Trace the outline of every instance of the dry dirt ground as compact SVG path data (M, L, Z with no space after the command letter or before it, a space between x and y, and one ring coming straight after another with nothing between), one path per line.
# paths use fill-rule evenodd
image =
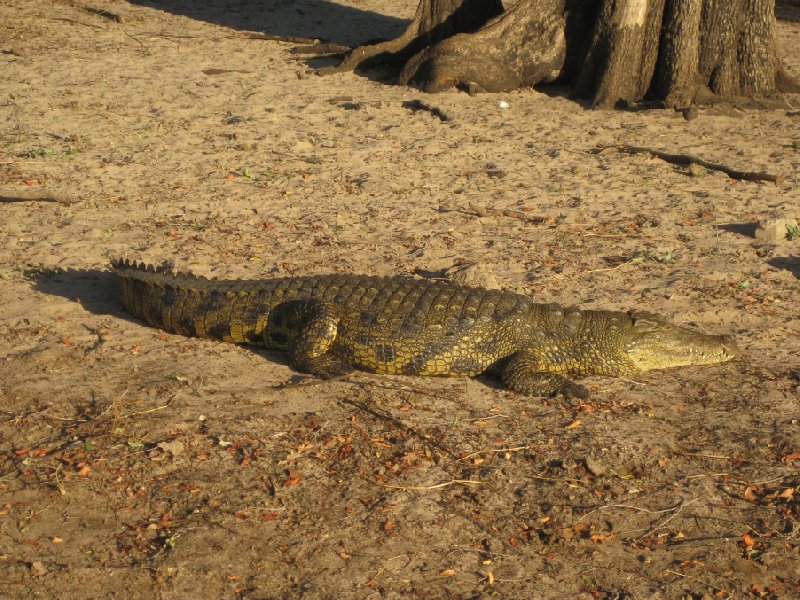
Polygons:
M0 184L5 197L45 192L74 203L5 201L0 208L0 596L11 598L522 598L800 598L800 363L798 359L800 240L758 241L754 222L774 216L800 217L800 96L789 96L786 109L743 112L731 107L702 108L694 121L670 110L595 112L559 94L534 91L472 97L456 92L430 96L354 74L317 78L306 58L290 54L292 44L247 37L246 32L325 38L345 44L397 34L414 9L414 1L103 1L122 21L87 12L82 0L6 0L0 6ZM487 381L361 376L316 385L291 372L280 355L159 332L123 314L107 267L110 256L126 256L215 277L250 278L329 272L438 275L453 264L482 263L506 287L546 301L616 309L645 308L712 332L736 334L744 355L729 364L649 373L633 380L590 378L590 402L524 398ZM646 155L592 152L598 144L639 144L784 177L783 185L741 181L701 168L686 170ZM780 39L790 72L800 76L800 22L780 22ZM402 106L414 98L436 105L449 120Z

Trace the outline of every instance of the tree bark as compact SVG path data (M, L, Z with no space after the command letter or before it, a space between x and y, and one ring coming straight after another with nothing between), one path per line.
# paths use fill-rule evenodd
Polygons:
M695 103L779 98L782 92L800 91L800 85L785 72L778 56L775 29L774 0L523 0L504 11L499 0L421 0L414 19L399 39L354 49L341 65L323 70L322 74L387 64L399 70L397 80L401 84L414 83L429 93L457 87L473 91L498 92L555 81L571 84L574 96L588 99L592 105L606 107L648 100L672 107L686 107Z
M491 18L503 12L502 0L421 0L412 21L403 33L396 39L376 44L357 47L348 55L340 65L321 69L319 74L326 74L368 68L382 63L392 66L400 66L420 51L458 33L475 31L481 27Z

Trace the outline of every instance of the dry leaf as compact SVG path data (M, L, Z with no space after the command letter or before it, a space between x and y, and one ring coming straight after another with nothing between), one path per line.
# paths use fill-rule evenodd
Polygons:
M579 427L581 423L581 419L576 419L564 428L568 430L573 429Z
M745 550L749 551L752 550L755 545L755 541L754 541L753 537L746 533L742 535L742 540Z
M299 471L289 470L288 474L288 478L284 482L284 486L289 486L298 485L302 481L302 477Z
M743 496L746 501L754 502L758 500L758 496L757 494L758 490L757 486L751 485L746 488Z
M784 463L788 463L796 460L800 460L800 451L796 451L786 455L781 458L781 462Z

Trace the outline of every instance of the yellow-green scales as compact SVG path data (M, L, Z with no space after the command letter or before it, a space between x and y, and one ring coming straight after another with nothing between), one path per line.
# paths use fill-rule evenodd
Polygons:
M709 335L671 324L650 314L568 309L552 304L537 304L524 295L401 276L323 275L247 281L212 280L125 261L113 262L125 310L154 326L176 333L287 350L292 368L322 377L333 377L355 369L384 374L472 377L490 369L498 371L507 387L528 395L562 394L585 396L587 389L566 379L567 375L629 375L648 369L721 362L734 357L737 348L729 337Z

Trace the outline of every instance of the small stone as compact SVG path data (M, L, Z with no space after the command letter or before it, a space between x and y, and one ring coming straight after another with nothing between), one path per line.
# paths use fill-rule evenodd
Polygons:
M593 475L597 477L605 475L606 471L605 466L600 463L596 458L590 455L585 458L585 464L588 471Z
M683 109L683 118L687 121L691 121L695 119L699 116L699 112L696 106L692 106L687 108Z
M45 576L48 572L47 568L42 561L34 561L30 563L30 571L33 576Z
M798 223L796 219L788 218L774 218L760 221L756 227L754 235L756 239L768 242L775 242L785 240L789 236L790 230L797 229Z
M176 456L183 452L184 448L183 442L176 440L171 440L173 441L162 442L157 445L157 447L166 452L170 453L174 456Z
M694 163L691 163L688 168L688 173L693 177L699 177L707 175L707 170L703 167Z
M454 282L469 286L490 289L500 289L499 283L494 275L485 265L479 263L468 265L457 265L446 270L444 274L445 278Z

